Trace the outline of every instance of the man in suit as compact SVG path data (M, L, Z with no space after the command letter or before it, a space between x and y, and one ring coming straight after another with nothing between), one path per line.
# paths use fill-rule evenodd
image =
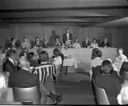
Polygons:
M67 29L65 34L63 36L63 42L66 46L70 46L72 43L73 39L72 35L69 30L70 29Z
M19 87L24 88L36 86L39 86L39 80L37 76L32 74L30 69L29 68L30 63L28 62L25 56L21 56L19 60L20 69L18 71L14 71L10 72L9 81L8 83L9 87Z
M17 70L16 59L16 52L14 50L10 49L11 50L8 50L6 54L7 58L4 64L3 65L3 72L9 72L16 71Z

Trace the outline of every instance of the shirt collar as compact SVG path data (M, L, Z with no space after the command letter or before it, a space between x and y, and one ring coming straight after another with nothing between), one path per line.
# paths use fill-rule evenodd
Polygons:
M27 68L21 68L28 71L30 70Z
M15 64L13 60L14 59L8 58L13 64Z

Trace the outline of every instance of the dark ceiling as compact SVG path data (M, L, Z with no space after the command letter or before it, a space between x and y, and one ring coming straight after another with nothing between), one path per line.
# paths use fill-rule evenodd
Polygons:
M128 26L128 21L127 16L128 18L128 1L126 0L0 0L0 18L2 22L7 23L39 23L59 25L65 25L82 26L86 27L87 26Z

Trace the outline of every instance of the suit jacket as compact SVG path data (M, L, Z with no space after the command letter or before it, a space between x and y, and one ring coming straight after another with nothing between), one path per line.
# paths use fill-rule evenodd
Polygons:
M66 40L67 42L67 34L64 34L63 37L63 42L64 44ZM72 35L73 34L69 33L69 40L71 40L72 42L73 38Z
M100 47L111 47L110 43L108 41L106 44L103 42L101 42Z
M16 71L17 70L17 66L15 65L7 58L7 59L3 65L3 71L5 72L9 72Z
M20 69L17 71L13 71L10 73L8 85L10 86L8 87L19 87L24 88L36 86L39 86L39 81L37 76L32 74L32 73L29 72L24 69Z
M92 44L90 42L86 43L84 40L82 43L82 47L85 47L86 48L90 46Z

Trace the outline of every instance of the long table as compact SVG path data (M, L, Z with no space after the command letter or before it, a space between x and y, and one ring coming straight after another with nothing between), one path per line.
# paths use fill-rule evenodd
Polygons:
M64 49L61 49L61 52L65 55L63 56L68 56L75 59L77 64L77 68L82 71L88 71L90 68L90 63L92 52L92 48L79 48L77 49L71 48L67 49L68 50ZM109 58L111 58L113 60L115 59L117 52L117 48L99 48L102 52L102 58L103 60ZM49 56L52 56L53 54L53 48L42 48L42 50L44 50L48 52ZM36 52L36 50L32 49L31 52L32 50L35 54Z

